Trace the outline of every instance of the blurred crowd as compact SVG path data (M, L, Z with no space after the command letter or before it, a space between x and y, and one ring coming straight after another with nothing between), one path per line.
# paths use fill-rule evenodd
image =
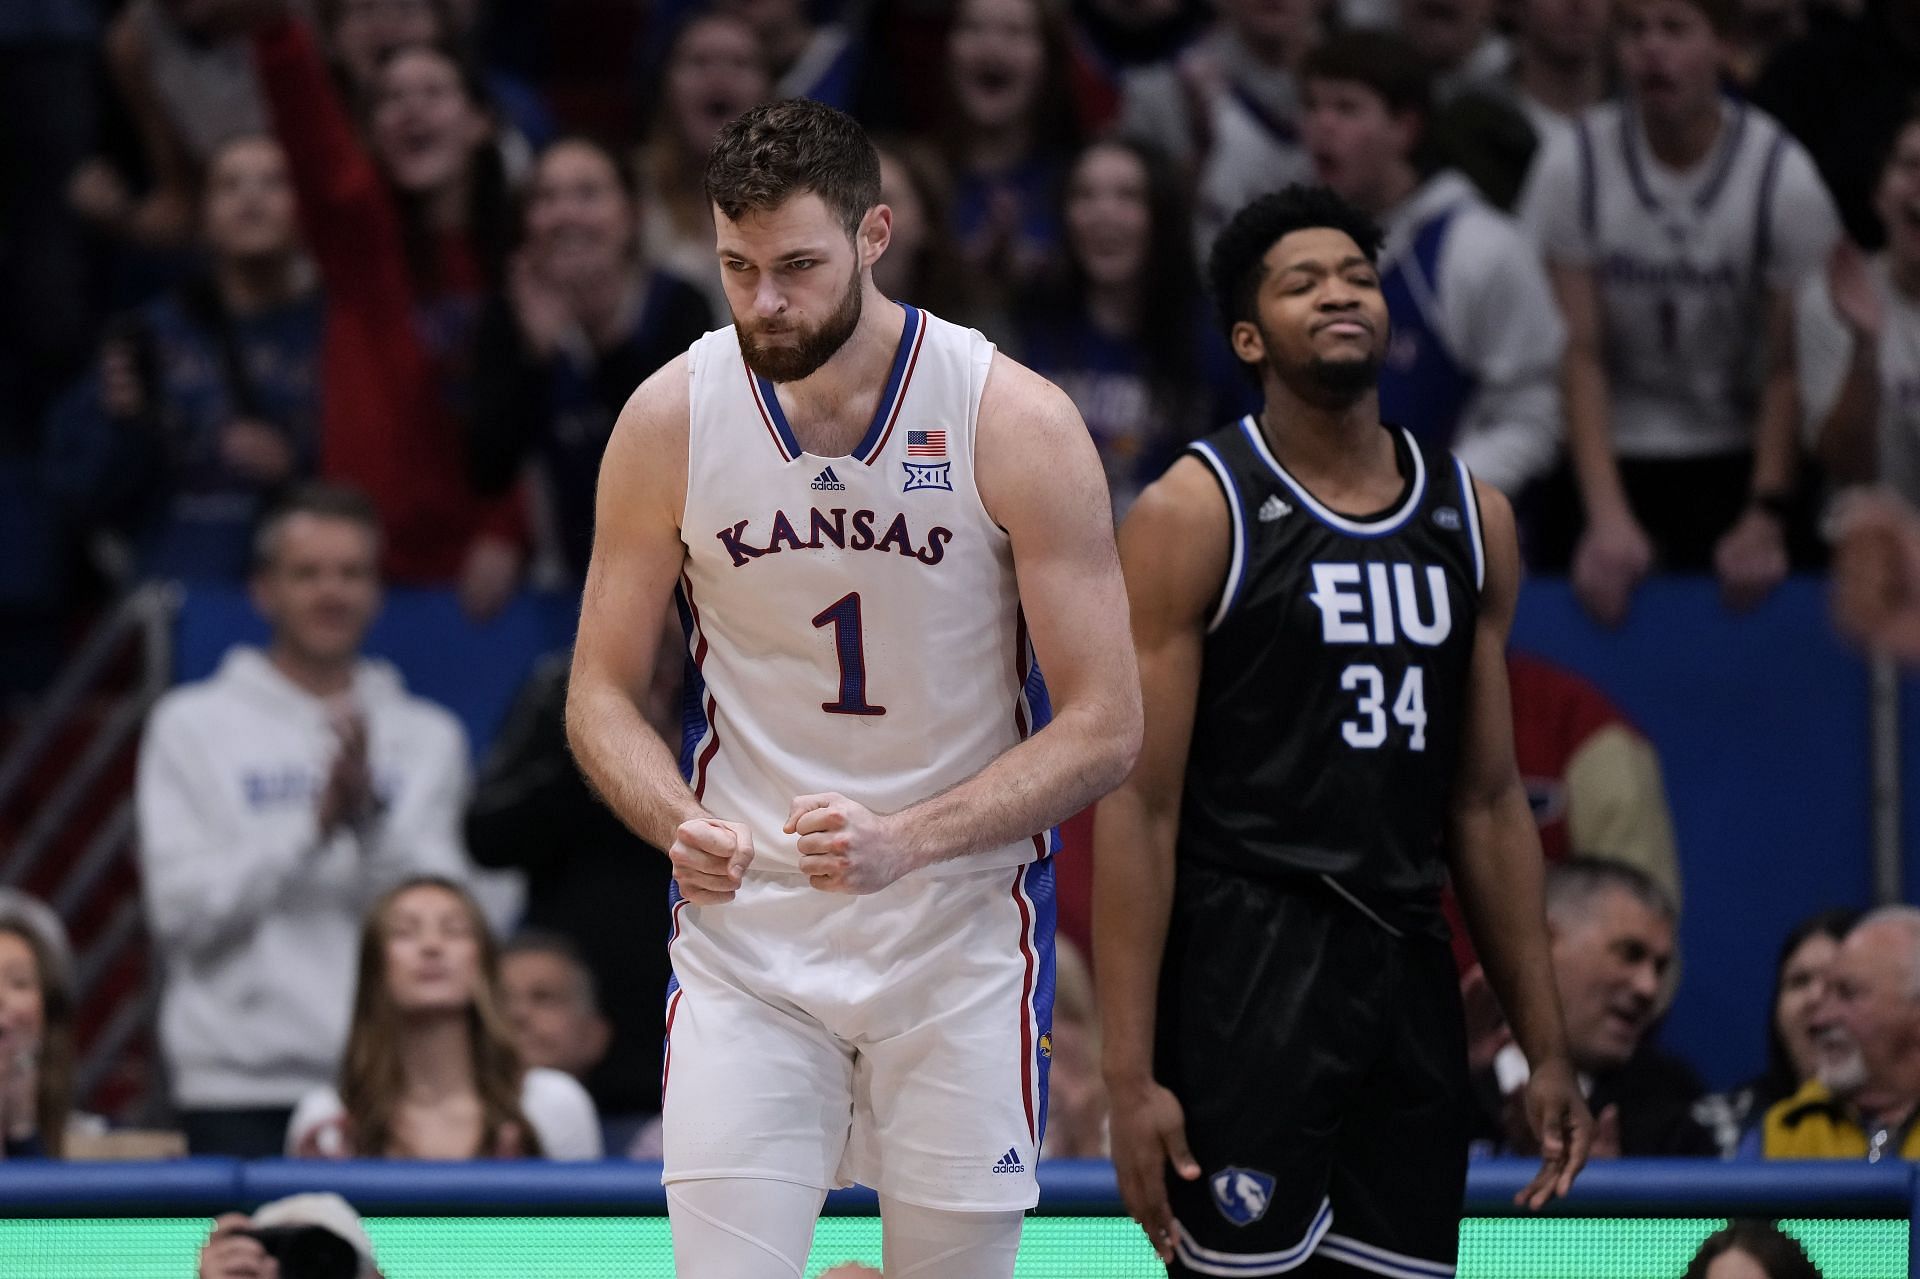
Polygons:
M855 112L880 143L894 241L875 271L881 291L975 326L1072 396L1103 457L1117 517L1191 438L1255 407L1199 281L1210 236L1247 198L1294 181L1321 181L1380 222L1395 336L1382 373L1382 415L1456 451L1515 501L1530 564L1565 574L1596 619L1618 624L1651 571L1711 572L1736 608L1825 559L1820 519L1842 487L1878 481L1920 500L1920 0L0 0L0 679L18 695L42 686L86 610L151 577L247 586L273 637L158 705L142 745L137 792L145 912L161 967L160 1032L172 1113L191 1150L255 1155L588 1158L655 1151L665 950L634 904L664 900L669 869L593 800L565 751L565 655L537 668L477 773L459 724L361 651L385 582L450 589L471 619L492 618L522 589L577 591L590 549L596 469L615 416L635 385L727 315L701 173L716 130L758 101L808 95ZM1676 988L1680 873L1656 755L1600 689L1516 653L1516 735L1548 851L1556 975L1606 1153L1880 1157L1920 1152L1920 911L1814 915L1785 942L1752 1084L1717 1096L1650 1039ZM86 1123L73 1109L71 963L53 914L24 897L0 903L0 1108L7 1156L60 1154ZM1066 899L1047 1155L1099 1155L1106 1140L1083 906ZM1524 1148L1512 1101L1527 1072L1463 943L1484 1150ZM661 671L648 714L675 741L679 670Z

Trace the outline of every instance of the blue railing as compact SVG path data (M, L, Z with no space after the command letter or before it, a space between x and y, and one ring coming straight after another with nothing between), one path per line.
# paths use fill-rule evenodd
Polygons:
M451 1164L370 1161L238 1160L204 1158L152 1163L0 1163L0 1217L195 1215L246 1207L301 1191L335 1190L366 1214L560 1215L657 1214L666 1211L657 1162L550 1163L479 1162ZM1594 1164L1583 1173L1572 1195L1547 1211L1566 1216L1726 1215L1920 1217L1920 1164L1890 1161L1876 1165L1848 1162L1740 1163L1684 1159L1622 1159ZM1100 1160L1054 1161L1041 1165L1042 1213L1084 1215L1122 1214L1112 1165ZM1531 1161L1501 1159L1478 1162L1471 1169L1465 1208L1472 1217L1514 1215L1513 1197L1538 1169ZM876 1211L873 1192L855 1188L828 1196L828 1213L858 1215Z

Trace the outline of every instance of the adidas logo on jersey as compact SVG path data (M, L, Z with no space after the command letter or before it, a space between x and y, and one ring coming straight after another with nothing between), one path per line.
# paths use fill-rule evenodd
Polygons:
M837 478L832 467L828 466L821 471L812 482L810 487L817 491L845 491L847 486Z
M994 1174L1015 1174L1024 1173L1025 1169L1015 1150L1010 1148L991 1169Z
M1270 495L1257 511L1257 517L1260 522L1272 522L1292 513L1293 507L1284 501L1277 495Z

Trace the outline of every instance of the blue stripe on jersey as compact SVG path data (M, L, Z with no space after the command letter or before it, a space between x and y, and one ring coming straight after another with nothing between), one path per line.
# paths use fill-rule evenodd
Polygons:
M905 314L905 322L887 382L868 428L852 455L856 460L865 461L891 418L919 328L924 322L922 314L915 308L903 302L898 304ZM805 452L799 445L784 414L773 383L760 375L753 374L759 393L774 426L792 457L797 458Z
M1049 724L1052 718L1051 700L1044 677L1032 652L1029 642L1027 658L1028 672L1022 692L1028 711L1029 737ZM1047 857L1058 853L1061 847L1061 839L1058 827L1051 827L1046 831Z
M707 736L710 726L705 713L705 679L690 655L695 639L693 617L683 588L676 588L674 598L686 643L686 655L684 660L682 726L678 763L683 780L691 784L698 745Z
M1465 508L1468 527L1468 532L1474 558L1476 588L1484 588L1486 568L1486 556L1479 512L1479 503L1472 475L1462 460L1455 456L1454 461L1462 491L1462 503Z
M1227 500L1231 523L1231 553L1226 579L1223 585L1220 601L1207 627L1209 633L1217 629L1230 613L1243 585L1247 543L1247 517L1243 501L1230 469L1211 444L1199 440L1192 445L1193 450L1211 469Z
M1050 858L1028 864L1021 871L1023 893L1033 908L1035 917L1034 929L1037 969L1032 999L1038 1036L1050 1036L1052 1027L1056 989L1056 943L1057 906L1053 862ZM1036 1151L1044 1138L1047 1114L1048 1086L1051 1051L1041 1052L1041 1038L1036 1037L1035 1046L1039 1101L1036 1134Z

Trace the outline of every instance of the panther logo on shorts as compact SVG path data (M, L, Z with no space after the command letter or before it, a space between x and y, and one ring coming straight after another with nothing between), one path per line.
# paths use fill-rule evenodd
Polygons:
M1245 1227L1258 1221L1268 1212L1275 1184L1274 1177L1264 1172L1233 1167L1228 1167L1213 1175L1210 1184L1216 1206L1224 1217L1234 1225Z

